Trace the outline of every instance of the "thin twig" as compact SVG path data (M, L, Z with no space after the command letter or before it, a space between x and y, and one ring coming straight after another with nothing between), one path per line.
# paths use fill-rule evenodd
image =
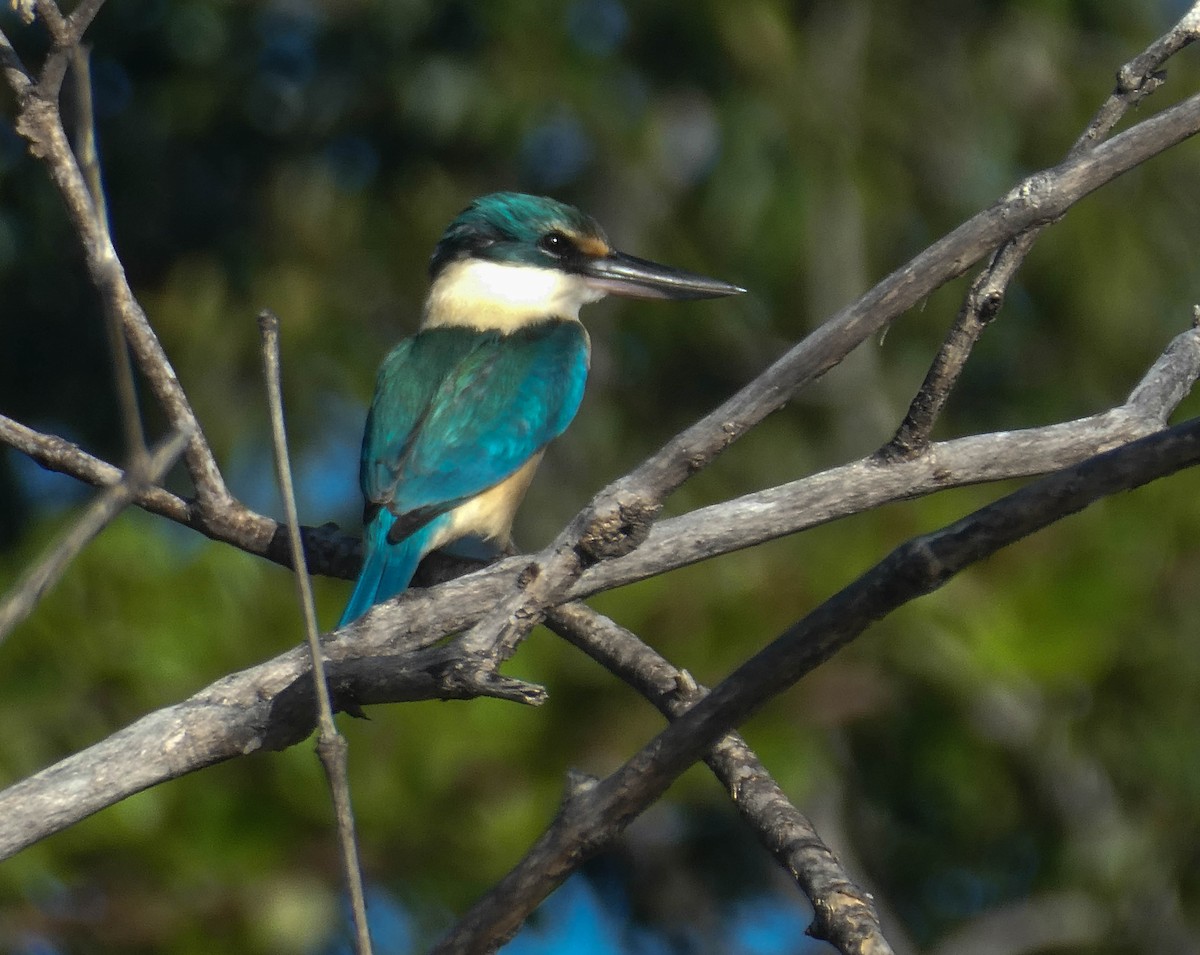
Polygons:
M178 459L189 437L185 432L174 432L162 441L150 456L144 470L131 471L118 483L110 487L96 498L83 514L47 551L42 558L25 571L0 604L0 643L6 638L17 624L26 619L43 595L57 580L88 543L122 511L140 492L145 484L159 481Z
M989 505L940 530L906 542L860 578L827 601L746 662L609 777L569 797L553 823L517 865L463 917L433 951L437 955L485 951L509 939L543 899L587 858L611 841L633 819L663 794L668 786L719 739L878 620L905 603L936 590L962 570L1001 549L1102 498L1200 464L1200 418L1117 449L1040 480Z
M729 732L716 742L703 759L726 790L735 806L766 848L786 867L814 907L814 920L808 934L832 944L844 955L889 955L893 951L883 935L872 898L855 885L809 821L792 803L739 733ZM680 716L709 692L629 631L583 604L575 602L555 608L546 619L549 627L644 696L670 719Z
M66 475L97 488L108 488L120 482L124 476L122 469L88 453L75 444L59 436L40 432L0 414L0 442L18 450L46 470ZM190 526L189 502L159 486L144 485L137 490L132 502L148 512L159 515L185 526ZM269 520L259 516L260 521Z
M75 154L89 191L96 214L96 225L105 235L110 235L107 204L99 158L96 136L90 66L90 45L81 43L72 48L72 65L74 108Z
M173 427L192 436L184 458L196 489L198 509L214 514L237 509L189 401L127 278L108 231L106 220L101 217L64 130L59 101L62 80L82 34L100 8L103 0L83 0L62 29L33 84L5 38L0 32L0 63L17 99L16 130L28 141L32 154L44 161L50 176L63 198L76 233L81 242L90 276L106 308L119 316L126 336L142 372ZM50 11L53 0L39 0Z
M134 503L148 511L190 528L214 540L231 544L247 552L289 567L292 562L286 527L271 518L254 512L235 502L222 511L208 514L193 506L193 502L160 487L148 487L138 493ZM122 473L118 467L92 455L62 437L41 432L0 414L0 442L15 448L48 470L64 474L96 487L105 488L120 480ZM361 540L338 531L336 525L329 524L316 528L302 528L307 559L313 572L345 579L353 578L361 561Z
M999 246L987 267L975 278L953 323L905 417L892 439L876 453L881 461L901 460L914 456L929 445L934 428L980 336L1002 308L1008 286L1036 242L1050 223L1045 223L1006 240ZM1127 112L1157 89L1165 79L1159 71L1167 59L1195 40L1200 30L1200 3L1196 3L1172 28L1119 70L1117 86L1067 153L1068 160L1082 156L1104 141Z
M271 311L263 311L259 317L264 366L278 478L288 526L298 595L302 610L310 655L317 706L317 751L325 771L335 809L338 836L355 929L357 955L371 955L372 948L368 925L347 770L347 746L334 721L312 591L301 539L283 415L279 349L279 320Z
M933 430L983 331L1000 312L1009 284L1050 222L1004 241L984 270L973 280L956 318L895 436L876 453L880 461L895 461L916 455L929 445ZM1126 113L1163 84L1162 64L1200 36L1200 1L1169 30L1117 71L1117 85L1067 153L1068 160L1084 155L1106 139Z
M1200 37L1200 2L1197 2L1167 31L1136 57L1118 69L1116 87L1072 147L1069 155L1075 155L1107 137L1127 112L1160 87L1165 80L1165 75L1160 71L1167 60Z
M1033 228L1006 241L972 283L956 318L932 363L900 426L890 441L876 452L876 459L883 462L907 460L928 448L934 427L951 395L980 336L1002 308L1007 286L1037 239L1047 226Z
M71 74L73 82L75 145L76 156L90 193L98 227L102 229L105 241L111 242L107 206L96 139L90 66L90 47L82 42L72 47ZM120 316L112 306L112 300L105 298L102 303L120 415L125 435L126 455L131 468L143 467L148 452L129 352Z

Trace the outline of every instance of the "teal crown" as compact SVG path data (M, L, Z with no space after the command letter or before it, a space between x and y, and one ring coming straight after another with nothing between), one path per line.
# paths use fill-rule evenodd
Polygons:
M602 229L594 219L571 206L550 198L511 192L499 192L477 198L452 221L435 248L429 265L430 277L435 279L448 264L470 258L477 258L491 261L556 268L564 267L561 256L546 248L544 244L549 236L569 237L572 241L593 240L607 247L607 239Z

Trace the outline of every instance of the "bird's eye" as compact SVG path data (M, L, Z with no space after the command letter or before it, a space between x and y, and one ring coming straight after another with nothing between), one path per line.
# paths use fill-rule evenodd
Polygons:
M569 254L574 248L569 238L561 232L551 231L541 238L539 245L542 250L557 258L562 258Z

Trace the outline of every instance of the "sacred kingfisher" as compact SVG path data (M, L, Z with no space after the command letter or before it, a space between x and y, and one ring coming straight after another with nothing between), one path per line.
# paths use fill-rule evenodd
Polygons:
M566 429L579 407L589 366L590 340L578 317L579 308L608 294L655 299L699 299L741 293L737 286L623 254L614 249L595 220L570 206L548 198L497 192L475 200L450 225L434 249L429 268L431 282L419 332L396 346L381 364L366 424L360 460L360 483L364 499L364 564L338 627L355 620L375 604L404 591L424 555L468 535L507 546L515 512L549 443Z

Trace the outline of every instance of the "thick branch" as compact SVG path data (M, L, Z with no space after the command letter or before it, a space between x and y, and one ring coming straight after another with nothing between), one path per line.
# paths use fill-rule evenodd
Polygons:
M313 731L316 706L307 647L298 647L274 659L218 680L181 703L155 711L98 743L0 792L0 859L148 787L222 761L260 750L278 750L302 741ZM343 642L326 643L327 673L335 707L354 713L367 704L436 699L468 699L487 696L530 704L542 703L545 691L520 681L498 677L486 683L475 682L462 670L463 654L459 647L434 647L406 654L351 655Z
M515 868L496 885L434 950L437 955L485 951L511 937L534 908L586 858L611 840L726 732L751 716L768 701L856 637L874 622L909 601L939 588L961 570L1016 541L1110 494L1127 490L1200 463L1200 418L1130 444L1038 481L942 529L901 545L879 564L784 633L671 724L614 774L570 798L551 826Z
M848 511L964 483L1000 478L1048 467L1053 460L1079 457L1121 441L1120 435L1156 428L1188 388L1200 360L1199 332L1178 336L1122 408L1073 424L961 440L934 446L918 460L883 466L866 461L658 524L645 547L626 558L594 567L571 589L571 599L713 555L715 548L731 549L781 535L783 526L809 526L832 518L835 505ZM293 653L231 676L174 708L164 725L161 710L134 725L144 730L131 738L128 729L0 794L0 855L14 851L140 789L246 751L245 739L277 741L284 746L303 738L311 727L311 708L304 709L303 725L262 725L280 681L291 683L303 670ZM511 589L513 578L528 561L521 557L425 591L415 590L376 608L326 647L338 666L343 705L438 697L461 698L482 693L538 703L537 690L519 682L508 683L483 666L455 668L448 661L463 649L460 641L442 648L445 655L428 655L427 649L447 634L465 629ZM241 688L216 722L203 704L214 694L229 698L223 687ZM82 789L89 793L73 814L62 810ZM54 450L73 460L82 452L58 441ZM169 740L200 738L205 745L181 747ZM173 726L170 736L154 738L150 727ZM161 758L143 760L141 754L162 749ZM1086 423L1084 440L1078 440L1073 428ZM280 661L289 661L292 668L279 677ZM127 765L115 783L107 774ZM30 805L32 816L18 814L16 807ZM18 427L14 434L28 443L29 435ZM198 712L202 723L194 728L189 719Z
M1058 217L1078 198L1200 129L1200 97L1193 97L1087 153L1030 178L990 209L961 226L837 315L714 413L680 435L635 472L606 489L532 566L538 571L523 578L532 585L503 611L499 624L454 649L487 647L491 667L553 603L606 585L601 574L620 566L644 575L719 552L705 545L681 549L685 556L660 552L656 567L639 552L621 561L608 561L642 540L661 501L670 491L807 383L838 362L854 347L948 279L960 273L1002 239ZM358 653L372 646L422 650L440 637L477 621L502 593L511 593L515 569L530 564L528 558L505 562L501 568L421 594L415 593L376 611L349 632ZM286 563L279 526L227 499L207 512L155 488L138 500L212 536ZM1000 477L992 463L966 460L962 474L945 479L945 464L954 442L932 448L891 494L902 497L959 483ZM793 488L772 501L737 501L729 511L697 512L706 525L744 505L759 513L774 507L797 527L828 519L827 498L792 508L816 483ZM439 695L486 693L535 700L537 691L486 673L451 676L435 669L436 679L426 676L423 688L441 680ZM387 698L411 698L393 690L371 695L391 673L375 661L359 669L348 659L342 672L356 704ZM50 166L88 245L86 189L73 162ZM37 99L21 81L25 75L0 36L5 74L22 95L34 149L43 142L35 134L46 120L36 109ZM314 566L327 572L346 549L343 538L316 531L305 542ZM167 375L166 392L175 388L187 414L192 414L165 358L156 366L153 334L129 292L130 325L143 324L153 346L146 345L154 366ZM109 466L60 446L47 455L100 479ZM1031 433L993 436L989 459L1018 447ZM113 288L129 291L110 244L96 265L114 268ZM192 760L192 769L229 755L219 749L202 749ZM40 454L48 450L18 425L8 430ZM47 141L60 158L61 126L53 116ZM756 542L753 534L743 533L720 544L726 550ZM1130 422L1111 420L1104 440L1117 440ZM1084 454L1071 433L1053 436L1075 454ZM1046 466L1017 462L1008 473L1028 473ZM779 535L780 522L772 520L772 529L760 528L758 539ZM859 476L874 483L885 470L875 466ZM215 485L197 478L198 489L216 499ZM656 533L682 531L685 526L663 521ZM327 545L333 557L313 556L313 544ZM606 561L577 579L589 563ZM84 814L106 803L94 801ZM707 531L692 527L697 539ZM158 772L174 771L160 763Z
M1200 374L1200 329L1192 328L1175 338L1122 406L1091 417L1039 428L974 436L931 445L924 454L912 460L881 464L870 457L777 487L744 496L654 524L643 544L629 555L592 566L567 590L566 599L577 599L889 503L969 484L1041 474L1072 465L1090 456L1158 431ZM529 564L529 557L520 557L425 592L411 591L395 601L376 607L359 625L364 631L432 637L425 629L444 624L444 633L457 632L478 619L478 612L511 591L512 576Z
M1082 419L1038 428L974 436L933 444L917 459L881 464L868 457L785 485L753 493L654 524L642 546L629 555L593 566L568 590L567 599L577 599L889 503L965 485L1047 473L1160 429L1200 375L1200 329L1192 328L1175 338L1120 407ZM399 641L435 640L470 626L511 588L514 578L531 558L522 556L428 590L415 590L376 608L350 632L367 647L393 645ZM134 502L148 510L194 528L212 538L290 566L283 528L271 519L243 509L212 522L189 510L183 500L157 487L138 494ZM27 454L43 466L102 487L120 480L121 471L60 438L41 434L0 415L0 440ZM358 542L327 527L305 529L306 558L315 571L350 578L357 570Z

